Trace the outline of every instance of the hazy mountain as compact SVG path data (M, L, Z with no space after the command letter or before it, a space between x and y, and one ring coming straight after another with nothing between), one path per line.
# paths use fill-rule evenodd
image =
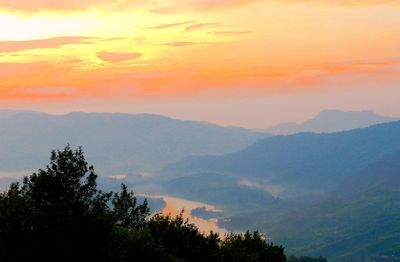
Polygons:
M366 168L348 180L346 184L341 187L338 193L343 194L343 193L351 195L367 193L373 193L383 191L400 190L400 151L392 155L371 164Z
M9 118L13 117L18 114L24 113L37 114L41 114L43 113L33 111L25 110L0 110L0 119Z
M393 256L384 261L398 261L392 257L400 258L400 252L398 248L400 244L400 223L398 218L400 214L400 153L396 153L390 157L372 164L360 172L347 183L343 184L338 190L311 204L271 218L269 214L257 216L246 214L247 221L255 227L269 233L271 237L289 247L289 252L295 252L299 254L322 254L328 257L330 261L356 261L357 256L361 261L382 261L380 260L361 260L362 257ZM240 221L244 218L235 218Z
M225 213L214 215L220 218L220 226L233 230L245 230L250 228L264 232L276 243L283 244L288 252L302 255L327 256L330 261L395 261L395 257L400 258L399 244L400 224L398 218L400 214L400 121L376 126L333 134L301 134L268 138L261 141L240 152L218 157L192 158L170 167L169 171L181 172L187 176L169 180L165 185L169 192L192 199L200 199L206 203L217 204ZM308 188L310 194L321 189L319 194L300 197L288 194L284 198L270 198L259 182L254 182L252 187L243 187L238 181L244 178L274 184L279 184L289 190L297 187ZM211 170L218 173L204 173L204 170Z
M156 115L142 114L138 115L97 113L72 113L65 115L49 115L41 113L30 112L0 111L0 154L0 166L3 170L15 170L36 169L47 162L51 150L63 148L68 142L73 146L82 145L91 163L95 164L98 170L112 174L143 171L150 172L157 169L166 164L180 159L188 155L221 154L237 151L253 143L266 135L240 128L223 127L207 123L190 121L182 121Z
M304 133L287 136L277 136L264 139L239 152L218 156L191 157L170 165L163 170L163 174L180 175L188 175L198 173L213 172L233 176L241 179L245 178L280 186L285 188L284 195L289 195L312 192L317 193L326 192L347 181L353 176L375 162L389 157L400 150L400 121L337 133L324 134Z
M380 261L382 260L364 260L356 259L363 256L370 257L381 255L400 257L399 245L400 223L398 218L400 214L399 204L400 198L400 190L362 195L352 198L331 198L319 203L301 207L295 210L291 209L289 212L276 214L268 212L265 216L259 213L245 215L241 217L232 217L224 220L230 222L224 224L228 229L243 230L248 228L257 229L267 233L275 243L283 244L289 253L294 253L302 255L322 255L328 257L329 261ZM241 227L230 227L229 224L236 224L241 223ZM387 259L382 261L399 261Z
M220 226L233 230L245 230L249 228L265 232L275 242L284 244L290 252L303 255L326 255L330 261L354 261L361 256L375 256L381 254L399 255L396 251L399 244L400 223L398 222L400 197L400 122L392 122L361 129L329 134L304 133L287 136L278 136L264 139L239 152L218 156L191 157L174 164L164 169L163 173L178 176L163 184L164 188L175 195L195 200L200 199L204 202L219 206L224 212L216 215L220 220ZM273 197L270 191L274 186L285 189L280 198Z
M264 131L271 134L285 135L303 132L325 133L329 133L367 127L372 125L399 120L395 118L381 116L372 111L348 112L337 110L324 110L312 119L299 124L295 123L285 123L263 130Z

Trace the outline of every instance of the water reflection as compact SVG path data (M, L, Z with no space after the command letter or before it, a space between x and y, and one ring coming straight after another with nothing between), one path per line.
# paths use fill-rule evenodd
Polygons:
M229 232L225 229L218 226L218 219L214 218L208 219L197 217L193 217L191 214L192 210L204 207L206 211L218 212L222 211L214 206L205 203L186 200L181 198L174 197L162 195L152 195L145 197L152 198L162 198L166 204L161 213L168 215L175 216L180 214L183 208L184 211L183 214L184 219L189 218L191 223L194 223L199 229L203 233L208 233L211 231L219 233L221 236Z

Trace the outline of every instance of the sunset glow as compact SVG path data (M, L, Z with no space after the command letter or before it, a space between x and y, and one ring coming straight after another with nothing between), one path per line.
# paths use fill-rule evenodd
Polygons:
M2 108L29 108L54 112L64 112L78 110L164 113L172 116L248 126L260 126L274 123L272 111L281 110L272 104L267 116L271 116L271 122L258 123L261 118L235 118L210 116L210 110L201 115L195 101L204 101L209 109L217 104L227 111L237 106L239 99L267 99L262 104L266 104L271 97L277 97L286 103L297 102L292 96L322 96L319 101L338 100L350 89L361 96L349 102L342 101L337 104L348 110L373 109L384 114L395 115L400 109L400 86L400 1L339 1L307 0L301 1L279 0L264 1L250 0L137 1L125 0L92 0L88 1L68 0L51 1L41 0L0 0L0 104ZM298 120L322 107L318 102L312 108L305 107L302 113L292 115L292 120ZM185 113L180 109L188 107L190 101L191 107Z

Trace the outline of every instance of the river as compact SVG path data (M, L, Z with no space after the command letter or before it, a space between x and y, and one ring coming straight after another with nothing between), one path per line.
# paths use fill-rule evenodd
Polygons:
M163 195L147 195L144 197L151 198L162 198L166 204L161 213L165 215L169 215L174 216L179 215L183 208L184 211L183 214L184 219L189 218L189 221L197 226L202 233L208 233L212 231L221 235L222 236L229 232L225 229L218 226L218 219L214 218L210 219L206 219L198 217L191 216L192 209L200 208L204 207L207 211L212 211L217 212L222 211L214 206L205 203L193 201L188 200L180 198Z

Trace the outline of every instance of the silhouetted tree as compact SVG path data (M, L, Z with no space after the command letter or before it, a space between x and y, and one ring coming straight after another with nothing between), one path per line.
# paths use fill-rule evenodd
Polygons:
M197 227L186 219L183 218L183 212L181 214L175 217L160 215L162 214L157 214L151 218L148 224L148 228L157 241L161 242L166 251L170 254L184 261L218 261L219 257L219 244L220 240L217 234L211 232L207 235L200 233Z
M274 245L266 242L265 238L260 234L257 231L252 233L248 232L241 234L233 234L227 235L224 241L222 242L221 251L222 261L243 262L258 262L262 261L285 262L286 258L284 254L284 247Z
M136 227L143 227L146 223L146 219L150 213L148 206L147 200L145 199L143 204L137 205L137 201L135 196L133 192L128 192L126 185L122 185L121 192L119 193L115 193L112 202L114 208L112 210L115 221L115 223L124 227L129 227L127 228Z
M157 241L150 231L146 227L140 228L129 228L118 226L116 226L112 232L110 244L108 250L108 261L118 262L139 261L178 261L176 258L167 253L161 242Z
M144 217L148 215L147 204L136 206L136 200L132 194L128 193L125 186L120 194L105 193L97 189L96 176L93 167L86 162L82 149L73 150L68 146L62 150L52 152L49 165L28 177L24 177L22 185L15 183L11 185L8 191L0 195L0 239L1 249L5 251L0 254L1 261L23 260L28 259L53 260L75 260L84 259L101 261L105 259L111 233L116 222L126 225L128 219L132 218L129 226L142 223ZM110 200L115 206L110 208Z

